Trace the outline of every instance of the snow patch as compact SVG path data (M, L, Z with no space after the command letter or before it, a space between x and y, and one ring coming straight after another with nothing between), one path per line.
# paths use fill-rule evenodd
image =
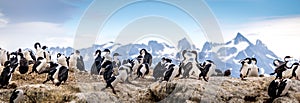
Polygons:
M225 62L230 59L234 57L241 51L245 50L250 44L244 41L237 44L234 44L234 41L232 41L227 45L222 45L217 47L218 49L218 50L222 47L230 48L235 47L237 49L237 53L236 51L235 53L228 56L225 56L219 58L223 61L221 62ZM246 54L245 51L244 53Z
M265 55L269 58L274 59L278 59L274 57L269 54Z
M241 61L239 60L233 59L234 63L239 64L241 64L239 62Z
M109 48L113 46L115 44L113 42L109 42L105 44L102 48Z
M260 75L261 74L265 74L265 69L263 68L259 68Z

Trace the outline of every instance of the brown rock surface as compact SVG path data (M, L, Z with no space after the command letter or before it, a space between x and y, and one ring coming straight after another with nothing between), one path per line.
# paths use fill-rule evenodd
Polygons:
M46 79L46 75L28 74L20 75L22 74L14 74L12 79L13 83L17 85L17 88L22 89L29 95L25 97L24 102L39 102L37 103L46 102L88 102L92 103L103 102L113 102L132 103L138 102L145 103L160 102L171 103L175 102L186 103L211 102L222 103L228 102L231 103L239 103L250 102L261 103L266 102L269 98L267 94L267 90L269 83L275 78L271 77L265 77L249 78L243 81L242 79L227 77L211 77L208 83L202 80L190 79L178 79L171 82L156 82L149 76L143 79L131 80L131 83L119 83L115 88L118 94L113 94L110 88L101 91L106 85L103 80L102 76L94 75L84 72L79 72L75 73L70 73L67 82L58 87L53 85L51 81L45 84L41 84ZM274 102L279 103L277 102L296 103L300 101L300 81L294 79L292 86L286 96L275 99ZM10 87L0 89L0 102L8 102L11 94L14 88Z

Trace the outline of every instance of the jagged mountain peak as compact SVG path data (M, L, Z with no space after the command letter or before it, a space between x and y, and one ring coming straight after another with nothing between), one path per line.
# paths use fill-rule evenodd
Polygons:
M191 44L187 39L188 38L184 38L178 41L178 46L176 47L180 50L183 50L192 49L192 45Z
M261 48L268 49L266 45L260 40L256 40L256 44L254 45L258 48L260 48L263 49Z
M264 45L261 40L256 40L256 45Z
M243 36L239 31L234 39L236 40L237 39L248 39L244 36Z
M233 40L235 45L240 43L241 42L246 42L250 44L251 45L253 44L244 36L240 33L238 32L236 36Z
M237 33L236 37L230 41L224 44L220 44L218 45L215 43L206 42L203 46L202 50L199 54L200 60L201 61L208 59L212 59L220 67L217 67L224 71L229 68L232 68L233 72L231 76L238 77L239 73L240 63L239 65L238 61L247 57L253 57L257 58L258 61L259 59L258 66L264 71L260 73L269 73L273 72L272 61L276 58L278 58L274 53L265 46L261 40L257 40L255 44L251 43L247 38L240 33Z
M238 77L239 73L240 64L237 62L240 60L247 57L255 57L259 60L258 65L266 73L273 72L272 64L272 60L278 57L274 53L265 46L261 40L257 40L255 44L251 43L247 38L240 33L237 33L236 37L230 41L226 43L220 43L206 42L201 49L198 56L199 61L203 61L209 59L214 61L218 65L218 69L223 70L223 71L232 68L232 76ZM112 42L108 42L104 44L98 45L93 45L93 47L87 48L80 50L85 59L84 58L88 71L93 62L93 52L97 49L114 48L111 53L118 53L122 55L119 59L124 59L132 58L138 55L139 51L143 48L147 50L153 55L153 65L160 61L161 57L168 57L174 60L174 64L180 62L181 57L181 50L199 50L190 42L189 42L187 38L182 38L176 46L170 45L164 42L162 42L155 40L151 40L147 42L149 43L143 44L130 44L126 45L116 44ZM55 51L64 53L69 55L74 50L70 48L63 48L65 49L57 48L52 48L56 50Z
M202 48L202 52L206 52L212 49L212 47L213 47L211 42L205 42Z

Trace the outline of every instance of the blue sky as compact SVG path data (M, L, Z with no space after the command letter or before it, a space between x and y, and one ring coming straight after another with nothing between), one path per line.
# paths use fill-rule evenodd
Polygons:
M298 9L300 2L299 0L206 0L207 3L220 21L224 21L226 23L241 23L249 21L249 22L261 19L272 17L295 15L296 15L300 14L300 9Z
M32 48L33 44L38 41L45 45L52 46L59 46L64 47L69 46L73 46L74 38L79 24L86 11L88 11L91 4L96 1L90 0L21 0L0 0L0 46L9 50L15 50L20 47L24 48L28 47ZM300 0L205 0L206 3L218 22L221 29L225 41L228 41L234 38L238 31L251 40L254 44L256 39L260 39L273 51L279 56L290 55L300 58L300 48L295 48L286 45L298 44L298 39L300 39L300 8ZM203 44L207 39L203 33L202 27L197 24L191 16L179 8L174 6L149 0L151 2L144 2L128 5L115 12L107 21L101 30L97 34L96 43L100 44L110 41L114 41L118 34L125 26L139 18L146 16L158 16L166 18L176 23L185 30L195 45L201 48ZM95 15L101 15L101 13Z

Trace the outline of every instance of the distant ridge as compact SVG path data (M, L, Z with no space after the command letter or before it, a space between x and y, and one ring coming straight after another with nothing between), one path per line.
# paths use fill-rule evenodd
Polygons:
M242 59L248 57L254 57L258 59L258 64L257 64L261 71L261 73L269 73L273 72L272 62L274 58L278 58L272 51L268 49L266 45L260 40L257 40L255 44L251 43L247 38L240 33L237 33L236 37L230 41L223 43L217 43L205 42L202 48L200 49L191 44L184 37L182 40L178 41L178 45L175 47L169 45L165 43L158 42L154 40L149 41L148 44L130 44L126 45L114 44L114 42L108 42L100 45L96 45L96 44L91 47L83 49L80 49L82 55L86 64L86 69L89 70L94 60L93 54L96 49L100 49L102 50L107 48L110 49L114 48L116 50L111 53L117 52L122 55L121 59L135 58L138 54L140 49L144 48L148 50L153 56L153 64L155 65L160 61L161 57L168 57L173 59L174 63L179 63L181 58L181 51L186 49L193 50L197 50L199 54L197 59L201 62L208 59L213 60L217 65L220 70L224 71L228 69L232 68L232 76L238 77L240 68L241 66L239 62ZM69 47L66 48L52 47L48 50L52 51L53 56L54 55L59 52L63 53L67 55L71 54L73 52L73 48Z

